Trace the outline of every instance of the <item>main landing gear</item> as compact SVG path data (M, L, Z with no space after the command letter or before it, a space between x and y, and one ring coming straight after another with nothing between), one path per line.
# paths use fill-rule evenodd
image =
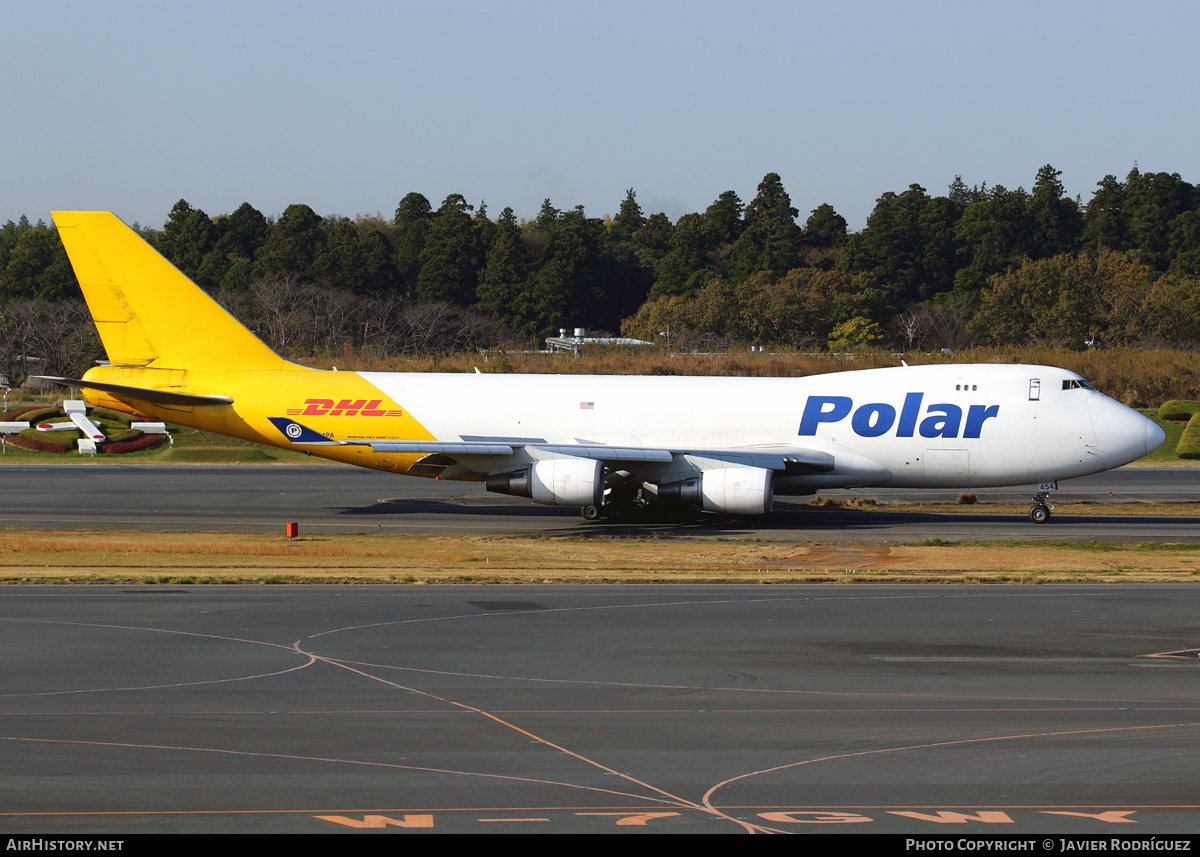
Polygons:
M585 505L580 510L581 516L586 520L592 521L603 518L613 522L630 523L645 517L646 502L640 498L638 488L629 486L618 486L607 491L602 505Z
M1041 483L1038 493L1032 499L1033 504L1029 512L1030 520L1035 524L1044 524L1049 520L1054 506L1049 501L1049 492L1057 488L1057 482Z
M580 512L584 520L593 521L603 518L615 522L634 522L645 516L647 505L630 499L622 498L613 501L604 503L603 506L589 505L581 507Z
M635 489L625 485L608 490L603 505L587 505L580 508L581 516L587 521L606 520L610 523L629 524L683 524L692 520L697 511L685 503L672 500L648 500Z

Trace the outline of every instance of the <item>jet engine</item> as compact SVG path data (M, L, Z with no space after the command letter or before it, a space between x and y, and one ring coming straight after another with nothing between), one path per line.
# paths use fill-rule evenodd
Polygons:
M676 482L659 485L657 495L660 500L675 501L701 507L706 511L740 515L756 515L770 512L773 504L773 472L764 468L746 467L729 467L703 470L695 476Z
M598 460L571 457L541 460L524 469L487 477L486 484L487 491L531 498L535 502L546 505L573 506L600 505L603 501L604 485L602 464Z

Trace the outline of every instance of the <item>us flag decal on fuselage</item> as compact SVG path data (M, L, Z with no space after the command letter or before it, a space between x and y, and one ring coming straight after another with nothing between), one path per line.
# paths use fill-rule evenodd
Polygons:
M304 408L288 408L286 413L290 415L313 416L354 416L379 417L383 416L398 417L403 415L403 409L380 409L383 400L356 400L342 399L336 403L331 399L306 399Z

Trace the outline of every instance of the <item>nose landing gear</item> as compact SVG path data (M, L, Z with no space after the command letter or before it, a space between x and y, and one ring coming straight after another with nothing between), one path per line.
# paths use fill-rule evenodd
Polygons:
M1049 492L1057 488L1057 482L1041 483L1038 493L1032 499L1033 504L1029 512L1030 520L1035 524L1045 524L1050 518L1054 506L1049 501Z
M1036 502L1029 511L1029 516L1032 522L1036 524L1042 524L1047 522L1051 516L1051 511L1052 507L1044 503Z

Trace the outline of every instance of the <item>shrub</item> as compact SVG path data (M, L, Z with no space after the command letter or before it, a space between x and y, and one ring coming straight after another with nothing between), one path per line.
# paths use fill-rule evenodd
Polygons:
M98 451L108 454L122 454L140 451L157 447L166 441L166 435L144 435L136 439L123 441L111 440L98 447Z
M40 436L27 437L26 432L22 432L9 438L7 442L17 448L32 452L66 453L70 450L68 446L45 442ZM33 429L27 431L37 433Z
M1171 400L1164 403L1159 409L1159 419L1188 422L1196 413L1200 413L1200 402L1187 400Z
M1171 400L1163 404L1159 410L1160 419L1177 421L1187 419L1187 424L1176 447L1176 454L1182 459L1200 459L1200 402L1188 400Z
M22 430L17 435L21 440L33 445L37 449L56 452L76 448L76 442L80 436L77 430L72 430L68 432L40 432L34 427Z

